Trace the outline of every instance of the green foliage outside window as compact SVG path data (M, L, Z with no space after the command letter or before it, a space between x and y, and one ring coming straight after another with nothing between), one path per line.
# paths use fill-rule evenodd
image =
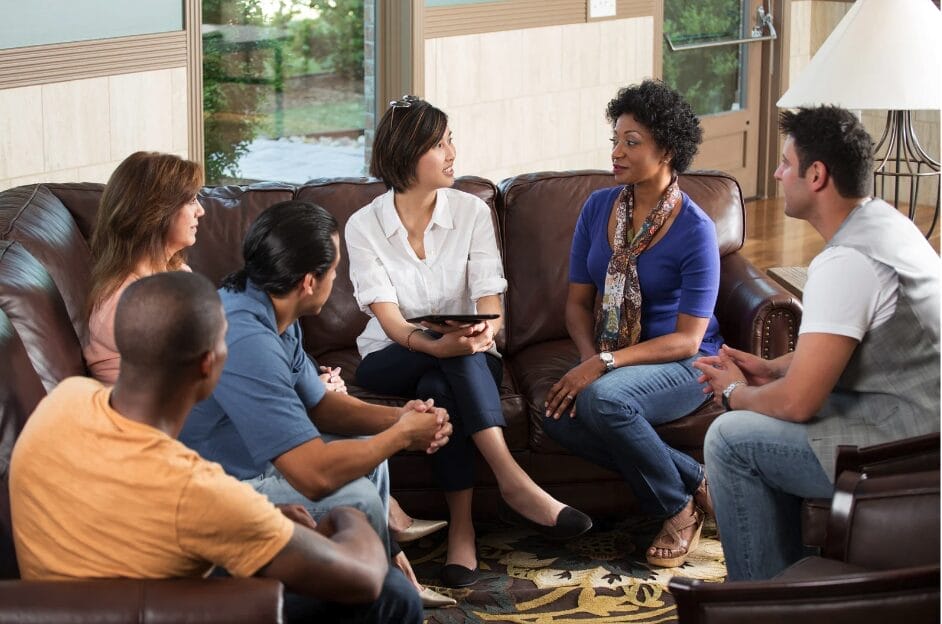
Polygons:
M238 162L256 137L265 135L275 138L339 129L362 127L363 104L346 101L308 104L303 107L284 107L287 81L305 76L331 74L345 80L362 80L364 67L363 0L282 0L273 13L264 14L261 0L203 0L203 24L223 27L203 33L203 106L206 180L215 183L227 177L238 178ZM310 18L312 8L318 18Z
M665 41L663 59L663 71L664 81L682 93L698 115L703 115L728 111L740 104L739 84L740 46L728 46L673 52ZM664 32L670 35L675 45L735 38L741 37L741 0L667 0L664 5Z

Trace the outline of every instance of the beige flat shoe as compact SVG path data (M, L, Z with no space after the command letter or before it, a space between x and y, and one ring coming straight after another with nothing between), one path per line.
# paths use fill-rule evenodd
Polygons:
M439 593L433 590L426 586L419 594L424 608L428 608L428 609L454 606L458 603L456 600L448 596Z
M414 519L411 525L402 531L393 532L392 537L400 544L414 541L447 527L448 522L444 520L430 520Z

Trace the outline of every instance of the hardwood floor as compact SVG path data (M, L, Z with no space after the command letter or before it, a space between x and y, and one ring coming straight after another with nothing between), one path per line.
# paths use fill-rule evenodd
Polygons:
M820 236L807 222L784 216L784 198L767 199L747 201L745 205L746 215L746 230L745 241L741 253L757 267L762 270L778 266L807 266L815 255L825 246ZM931 209L919 210L916 222L922 231L926 230L931 222ZM938 254L940 247L940 224L936 224L930 243Z

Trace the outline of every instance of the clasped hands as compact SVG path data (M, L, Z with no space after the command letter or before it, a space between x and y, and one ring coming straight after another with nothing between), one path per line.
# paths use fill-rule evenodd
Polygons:
M448 443L452 430L452 426L447 411L443 408L435 407L433 399L422 400L416 399L408 402L400 409L398 424L404 427L410 441L408 450L424 450L427 454L432 454Z
M454 357L489 351L494 346L495 332L493 327L487 320L476 323L462 323L454 321L447 321L443 323L434 323L427 321L420 323L425 327L438 333L442 336L436 340L437 357Z
M712 393L714 402L722 407L722 393L733 382L742 381L751 386L761 386L778 377L769 362L753 354L732 348L724 344L716 356L707 356L697 359L692 366L701 372L698 382L707 384L702 391L707 394Z

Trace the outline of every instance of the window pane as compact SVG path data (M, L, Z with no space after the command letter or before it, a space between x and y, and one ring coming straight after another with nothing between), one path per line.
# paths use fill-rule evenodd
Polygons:
M745 75L746 45L735 45L675 51L665 41L663 57L664 81L682 93L698 115L705 115L739 110L745 107L741 76ZM666 0L664 7L664 30L675 46L736 39L744 36L743 11L741 0Z
M367 99L364 94L364 0L203 0L204 100L204 130L207 177L208 183L243 182L270 180L299 183L319 177L364 175Z
M0 22L0 49L13 48L176 31L183 30L183 0L82 0L11 0L1 3L3 16Z

